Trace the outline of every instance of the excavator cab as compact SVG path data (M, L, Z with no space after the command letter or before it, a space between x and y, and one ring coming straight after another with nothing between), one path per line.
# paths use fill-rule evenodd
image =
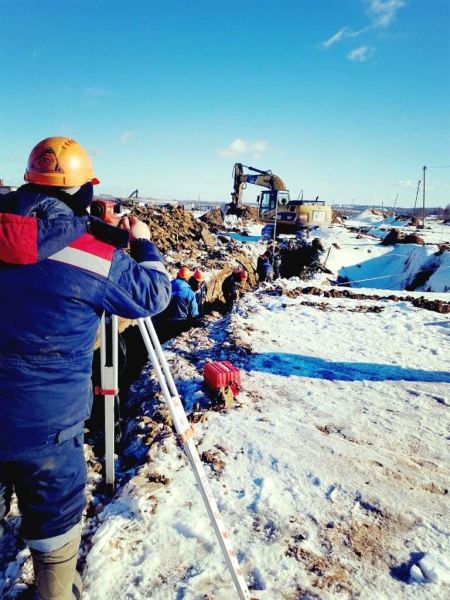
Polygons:
M288 191L272 190L267 190L269 191L264 191L258 196L257 201L259 205L259 214L260 218L268 211L273 211L280 207L287 206L290 201L290 196Z

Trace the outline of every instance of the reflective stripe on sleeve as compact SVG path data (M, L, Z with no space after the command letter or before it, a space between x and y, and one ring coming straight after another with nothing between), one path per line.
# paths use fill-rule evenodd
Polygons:
M139 266L141 266L153 269L163 273L167 274L167 272L163 264L159 261L145 261L139 263Z
M69 247L67 247L62 250L49 257L48 260L52 260L84 269L102 276L107 277L109 273L111 265L111 261L78 249Z
M89 234L84 234L69 245L51 256L47 259L57 261L90 271L102 276L107 277L109 273L114 253L114 247L102 241L95 238Z

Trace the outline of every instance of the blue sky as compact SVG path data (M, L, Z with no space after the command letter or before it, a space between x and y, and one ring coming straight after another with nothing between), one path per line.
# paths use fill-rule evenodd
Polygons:
M426 197L428 206L446 206L450 201L450 0L0 0L0 69L3 89L0 95L0 175L8 185L21 185L29 151L39 140L52 135L66 135L80 142L90 153L100 183L95 192L125 197L137 188L140 196L183 200L187 198L228 202L233 187L232 170L235 162L271 170L283 179L295 199L303 189L305 198L319 197L330 202L391 206L398 195L397 206L412 206L426 165ZM244 193L244 202L253 202L261 188L250 185Z

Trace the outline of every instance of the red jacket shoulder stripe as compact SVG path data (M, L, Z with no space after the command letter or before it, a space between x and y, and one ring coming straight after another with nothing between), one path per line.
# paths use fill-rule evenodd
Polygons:
M109 244L96 238L90 234L86 233L69 244L69 247L74 248L111 261L115 248Z
M52 260L84 269L102 276L106 277L108 276L115 249L114 247L102 241L95 238L90 234L86 233L65 248L49 257L48 260Z

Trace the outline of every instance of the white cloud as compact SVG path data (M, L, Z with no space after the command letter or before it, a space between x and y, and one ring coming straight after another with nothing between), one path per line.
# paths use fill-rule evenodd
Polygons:
M245 153L248 147L248 143L243 140L238 138L231 143L226 149L220 152L221 155L226 156L231 156L240 154Z
M251 151L262 153L267 152L272 150L272 149L268 142L267 142L263 140L259 140L254 142L250 145Z
M266 152L272 151L273 149L267 141L263 140L258 140L253 142L249 142L243 139L237 138L229 145L226 149L219 151L219 155L226 157L237 156L245 154L251 154L256 157Z
M404 0L369 0L368 14L373 18L373 23L374 27L384 27L390 24L395 17L397 11L405 5Z
M136 134L134 131L128 131L122 135L120 139L120 143L125 144L129 143L135 138Z
M413 182L410 180L399 180L396 185L400 186L401 187L405 187L409 188L418 186L417 185L417 182Z
M368 59L369 55L371 49L367 46L359 46L361 47L355 49L348 53L347 57L348 59L353 61L364 62Z
M351 38L355 37L365 30L361 30L360 32L354 32L350 27L346 26L343 28L322 44L326 48L328 48L335 43L340 41L346 38Z
M372 22L366 27L355 32L351 27L347 25L342 28L335 34L322 44L323 48L328 48L334 44L348 38L354 38L368 31L372 31L382 27L387 27L395 17L397 11L405 5L404 0L365 0L368 6L367 11ZM357 58L351 60L361 60Z

